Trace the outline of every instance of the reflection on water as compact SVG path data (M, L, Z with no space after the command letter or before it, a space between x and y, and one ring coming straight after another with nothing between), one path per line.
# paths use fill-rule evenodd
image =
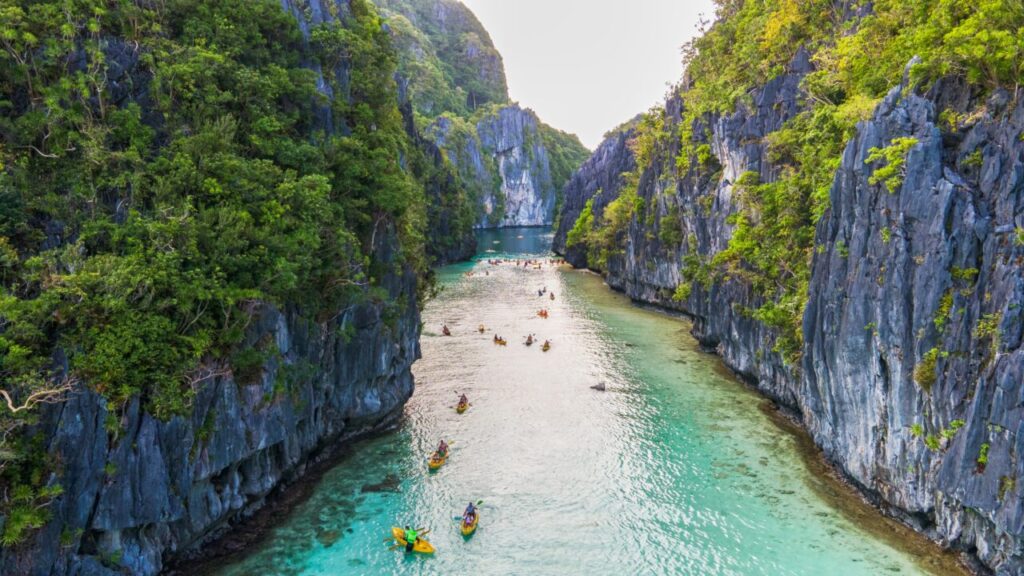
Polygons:
M721 371L718 359L698 351L685 323L631 306L590 274L546 265L541 269L487 265L486 259L546 255L551 235L545 230L521 229L482 234L479 261L443 269L440 275L445 289L424 313L423 359L414 367L418 386L399 431L365 442L325 477L313 496L277 528L261 547L220 572L225 575L430 574L558 575L575 574L895 574L946 573L954 568L927 548L898 550L871 534L884 532L876 515L863 516L877 528L871 532L853 524L843 500L808 470L797 435L784 430L760 408L764 401ZM429 558L394 552L385 541L390 525L414 523L429 528L438 553ZM482 500L480 529L472 539L463 539L454 520L469 501ZM442 437L453 445L448 465L430 475L424 459ZM522 344L528 334L553 341L550 353ZM474 404L465 415L456 415L453 404L465 392ZM492 344L496 333L509 340L507 348ZM557 296L554 301L536 294L545 287ZM550 309L550 319L538 318L540 308ZM439 335L446 322L454 336ZM602 382L607 392L590 390Z

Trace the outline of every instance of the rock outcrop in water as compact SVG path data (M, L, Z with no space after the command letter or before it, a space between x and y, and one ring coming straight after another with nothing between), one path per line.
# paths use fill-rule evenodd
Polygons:
M1024 514L1019 485L1024 473L1021 398L1024 393L1024 321L1024 193L1024 111L1007 92L997 91L981 103L964 81L943 78L924 92L906 83L893 89L846 146L832 183L830 207L818 223L798 366L779 352L780 332L753 318L766 301L741 274L693 275L729 247L740 205L740 180L752 172L764 183L778 179L781 169L770 153L767 137L807 107L801 81L814 68L801 50L785 72L755 91L734 113L703 116L691 131L712 153L704 165L680 176L675 168L679 140L658 149L641 172L636 190L646 215L633 216L619 238L624 246L598 264L585 245L569 245L567 238L588 203L597 220L626 185L619 175L636 161L627 132L614 133L571 180L554 247L577 267L603 268L609 285L636 300L685 313L694 320L693 334L747 380L797 416L833 464L878 505L943 544L962 551L1000 575L1024 571ZM870 155L900 138L912 138L893 191L871 178L879 164ZM665 106L671 133L683 118L682 100L673 96ZM961 119L950 128L948 117Z

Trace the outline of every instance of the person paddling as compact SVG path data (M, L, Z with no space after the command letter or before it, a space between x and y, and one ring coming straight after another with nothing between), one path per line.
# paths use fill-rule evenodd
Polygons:
M415 543L418 539L418 534L417 530L413 529L406 525L404 531L404 535L406 542L406 552L413 552Z
M464 513L464 523L467 525L471 525L475 519L476 513L476 508L471 501Z
M448 326L445 324L443 327L442 332L444 336L451 336L451 332Z
M444 440L441 440L439 445L437 449L437 453L439 457L444 458L447 454L449 448L447 444Z
M468 405L469 401L468 402L468 397L464 394L462 394L459 401L459 404L464 405Z

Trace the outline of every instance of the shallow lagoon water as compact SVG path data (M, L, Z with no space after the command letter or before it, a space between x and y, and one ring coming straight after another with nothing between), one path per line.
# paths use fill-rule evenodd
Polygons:
M414 367L418 387L399 430L363 442L322 478L314 493L256 547L215 572L223 576L375 574L560 575L575 574L810 575L945 574L959 571L949 559L847 495L806 456L806 440L779 425L764 400L723 370L719 359L700 351L684 321L635 307L592 274L546 265L540 270L486 264L488 258L547 257L550 232L522 228L482 234L478 260L441 270L442 292L424 311L423 358ZM434 557L406 555L383 542L393 524L414 524L432 529L427 537L439 550ZM482 500L480 529L464 540L454 519L470 501ZM428 473L425 458L443 437L453 446L448 463L437 473ZM553 342L551 352L521 344L528 333ZM457 416L453 404L464 391L473 403L466 414ZM509 340L507 348L492 344L495 331ZM546 286L557 298L538 297L537 290ZM440 336L443 322L451 328L453 337ZM540 308L551 310L547 321L536 316ZM606 393L589 389L602 382Z

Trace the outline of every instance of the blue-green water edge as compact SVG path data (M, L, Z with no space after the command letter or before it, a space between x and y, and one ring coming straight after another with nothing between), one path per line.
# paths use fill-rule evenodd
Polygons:
M442 293L424 311L423 359L416 364L417 390L399 430L364 442L324 477L311 496L258 546L217 571L219 575L450 574L540 575L591 574L727 574L804 575L944 574L958 571L951 559L843 493L802 455L805 439L784 429L762 408L765 401L725 372L718 359L699 350L683 321L638 308L610 290L595 275L546 265L541 269L487 265L486 258L546 257L551 234L538 228L483 233L478 260L441 270ZM431 528L428 538L439 550L432 558L391 551L385 540L392 525L410 523ZM467 541L454 521L469 500L483 500L479 532ZM448 465L430 474L424 460L442 437L453 445ZM521 343L528 333L553 342L550 353ZM456 415L453 404L464 391L474 404L465 415ZM507 348L493 345L495 331L509 341ZM556 294L556 301L536 294L545 286ZM453 337L439 336L443 322L453 330ZM550 309L550 320L537 317L540 308ZM589 389L604 382L607 393Z

